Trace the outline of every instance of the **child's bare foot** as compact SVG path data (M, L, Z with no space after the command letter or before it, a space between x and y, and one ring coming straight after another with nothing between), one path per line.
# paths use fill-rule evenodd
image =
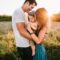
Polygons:
M32 51L32 56L36 55L35 54L35 51Z

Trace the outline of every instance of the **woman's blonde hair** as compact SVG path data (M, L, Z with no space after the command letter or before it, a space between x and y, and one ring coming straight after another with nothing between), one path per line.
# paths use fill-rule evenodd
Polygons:
M46 25L48 18L47 14L47 10L44 8L40 8L36 10L36 17L39 27L40 28L41 28Z

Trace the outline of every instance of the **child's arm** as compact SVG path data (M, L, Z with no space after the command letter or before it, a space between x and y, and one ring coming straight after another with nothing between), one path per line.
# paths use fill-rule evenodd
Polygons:
M27 29L29 32L29 29L32 33L31 29L31 25L30 21L27 25Z
M37 30L38 25L37 22L32 23L30 24L32 29L35 30Z

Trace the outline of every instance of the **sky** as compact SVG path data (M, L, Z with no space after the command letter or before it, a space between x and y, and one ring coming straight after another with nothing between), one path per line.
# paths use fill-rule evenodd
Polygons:
M20 8L24 2L24 0L0 0L0 15L12 15L15 9ZM37 0L37 5L38 3L37 7L34 8L35 11L37 8L45 7L48 11L51 16L52 14L60 12L60 1L58 0Z

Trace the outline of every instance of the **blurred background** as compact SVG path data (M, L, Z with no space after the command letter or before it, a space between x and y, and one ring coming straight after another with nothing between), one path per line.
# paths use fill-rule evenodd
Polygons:
M12 15L15 9L20 8L24 2L24 0L0 0L0 60L18 60L18 54L16 49L14 35L13 34L12 25L11 20L12 22ZM60 60L60 1L58 0L36 0L38 4L37 7L36 7L32 10L36 10L37 8L44 7L47 9L51 23L51 28L49 33L48 34L46 39L44 43L46 48L47 54L47 60Z

